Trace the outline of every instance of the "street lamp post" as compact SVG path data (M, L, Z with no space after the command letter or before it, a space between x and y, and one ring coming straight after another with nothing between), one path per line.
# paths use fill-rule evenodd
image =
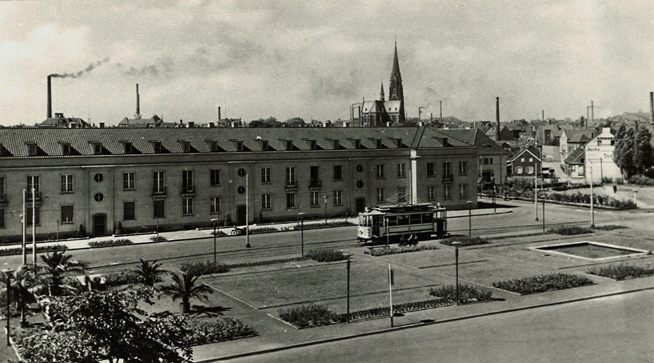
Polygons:
M471 201L467 201L469 213L469 237L471 237Z
M543 233L545 233L545 200L546 199L542 198L542 210L543 228Z
M11 282L11 275L14 271L11 269L3 269L2 272L6 275L6 279L7 297L6 295L7 302L6 327L6 331L7 337L6 342L7 346L11 346L10 339L10 304L11 290L10 286Z
M327 195L324 195L324 210L325 224L327 224L327 202L328 198Z
M456 289L456 305L459 305L459 276L458 269L459 251L459 247L461 243L462 242L454 241L456 242L452 242L452 246L456 247L455 248L455 263Z
M349 324L350 320L350 259L351 255L348 255L347 258L346 268L347 270L347 302L346 313L347 321Z
M215 266L217 262L216 253L216 246L217 230L217 226L218 218L211 219L212 223L213 221L213 256L214 264Z
M304 245L303 226L303 217L304 213L300 212L298 214L300 218L300 222L301 240L301 256L303 259L304 255Z

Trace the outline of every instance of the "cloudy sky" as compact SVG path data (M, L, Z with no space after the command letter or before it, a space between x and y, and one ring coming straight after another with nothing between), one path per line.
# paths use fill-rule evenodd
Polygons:
M135 83L140 83L142 116L161 115L168 121L210 122L217 118L217 106L222 106L222 116L249 120L273 116L281 120L296 116L308 119L331 120L348 119L351 103L378 98L382 81L387 94L395 38L398 49L408 115L415 118L421 105L423 118L439 114L439 101L443 101L443 114L470 120L494 120L496 96L501 98L502 120L539 118L544 108L546 117L575 118L586 114L586 107L594 99L596 117L649 109L649 92L654 90L654 4L651 0L623 1L578 0L562 1L443 0L435 1L187 1L86 1L0 2L0 125L40 123L46 116L46 75L53 73L80 76L53 79L53 110L57 112L111 125L135 113Z

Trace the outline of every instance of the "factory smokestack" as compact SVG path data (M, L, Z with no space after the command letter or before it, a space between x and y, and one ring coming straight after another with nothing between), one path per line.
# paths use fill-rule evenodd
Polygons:
M650 92L650 106L651 120L651 124L654 125L654 92Z
M218 122L220 122L221 118L221 108L219 105L218 110Z
M500 110L499 97L496 97L496 120L497 124L496 137L497 137L496 141L500 141Z
M48 75L47 80L47 118L52 118L52 104L51 85L51 75Z
M141 118L140 113L140 101L139 86L140 85L136 84L136 118L140 119Z

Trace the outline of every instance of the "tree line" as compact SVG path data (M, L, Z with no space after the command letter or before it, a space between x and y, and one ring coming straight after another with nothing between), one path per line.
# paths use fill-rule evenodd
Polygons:
M648 169L654 166L654 157L651 142L652 134L647 128L642 127L637 130L633 127L627 128L623 123L619 128L615 136L614 160L622 172L626 179L638 174L643 175L647 173Z

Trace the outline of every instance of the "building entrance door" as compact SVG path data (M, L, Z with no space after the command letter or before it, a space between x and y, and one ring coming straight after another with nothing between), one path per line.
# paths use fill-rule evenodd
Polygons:
M246 205L238 205L237 208L237 225L245 225L247 216L246 215Z
M92 232L94 236L102 236L106 235L106 215L104 214L97 214L93 216L93 228Z
M356 198L355 201L356 213L358 216L358 213L363 212L365 211L366 205L366 199L364 198Z

